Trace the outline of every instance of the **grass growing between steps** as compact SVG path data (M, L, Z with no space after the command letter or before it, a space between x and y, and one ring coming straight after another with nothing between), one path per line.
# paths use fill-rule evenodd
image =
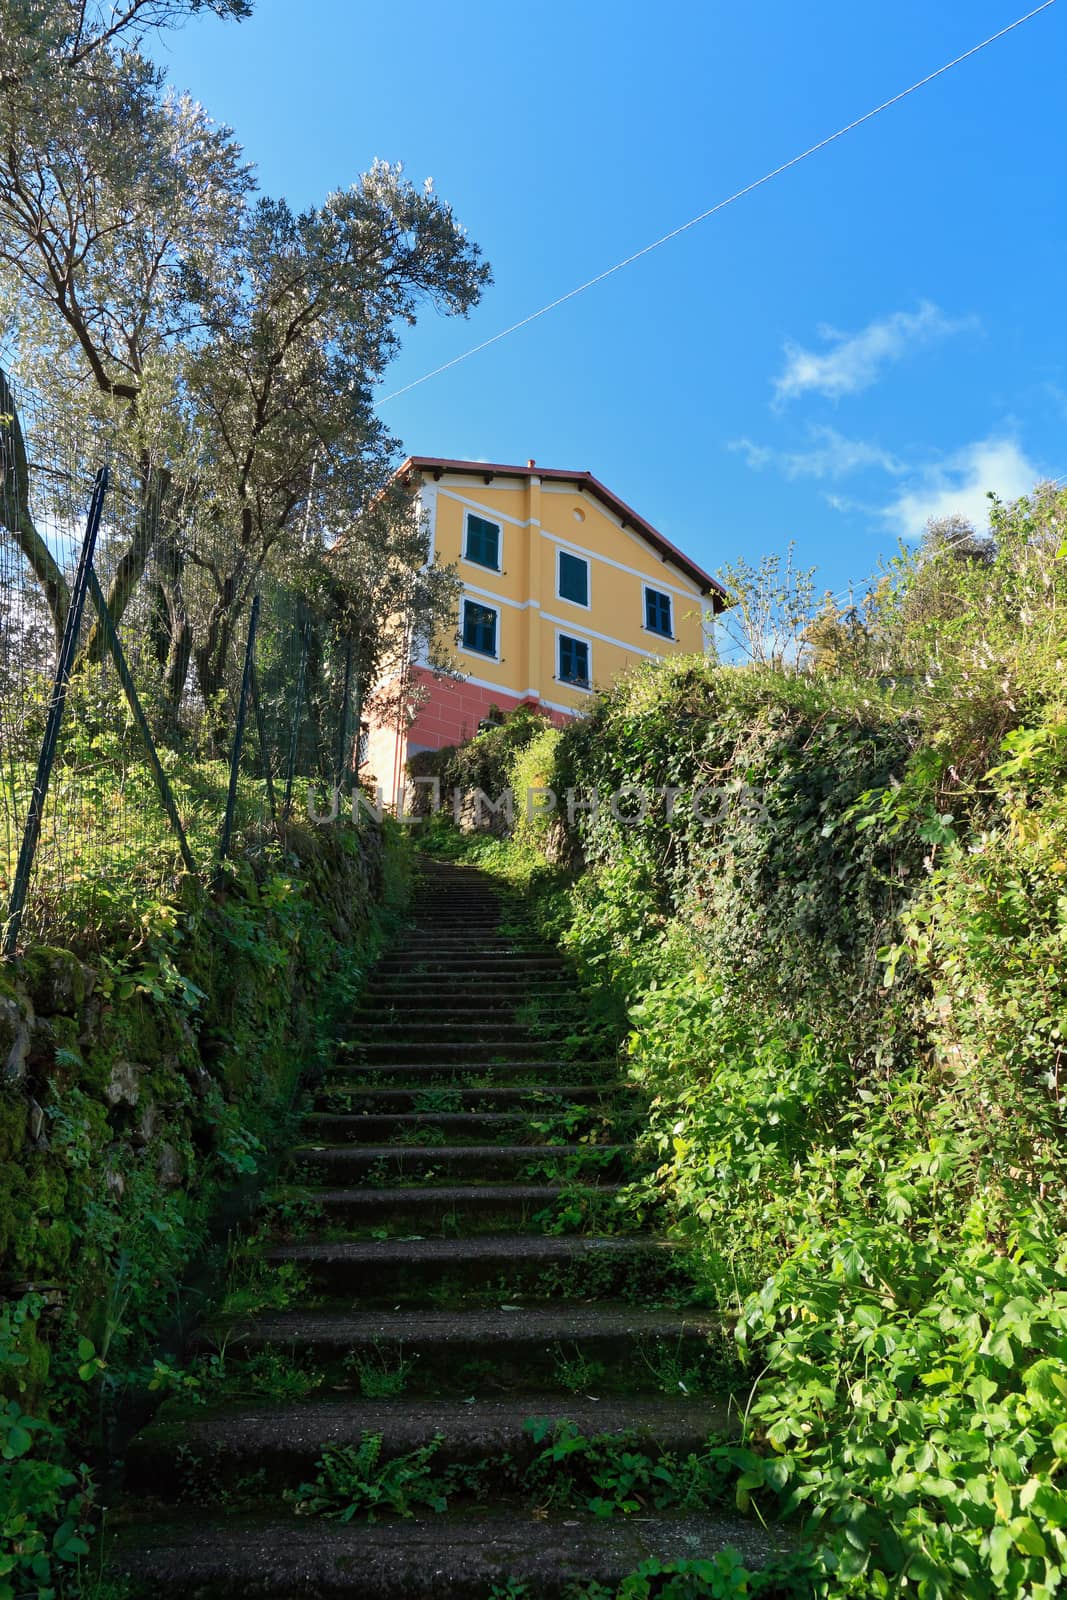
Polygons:
M232 1252L216 1315L201 1320L192 1344L201 1354L176 1378L168 1405L130 1447L134 1491L117 1561L182 1593L190 1569L179 1551L188 1535L200 1544L204 1592L290 1592L304 1582L365 1592L347 1565L388 1553L366 1591L395 1593L396 1563L431 1550L471 1600L485 1600L497 1571L545 1572L546 1594L557 1595L571 1573L624 1574L651 1549L665 1557L737 1542L776 1574L756 1579L728 1558L639 1575L651 1594L712 1576L731 1595L792 1593L792 1579L774 1558L781 1545L722 1509L735 1472L728 1436L737 1360L734 1344L696 1299L676 1248L640 1227L643 1205L615 1209L617 1228L604 1238L581 1236L593 1178L625 1176L639 1196L628 1145L602 1143L608 1128L584 1070L567 1099L567 1074L550 1068L534 1092L514 1087L511 1061L486 1076L534 1122L541 1144L512 1143L514 1129L452 1109L410 1113L411 1077L439 1046L424 1035L381 1065L387 1084L365 1096L366 1117L323 1115L324 1085L317 1083L292 1167L312 1170L324 1187L276 1192ZM545 1225L495 1238L465 1228L400 1232L394 1207L415 1215L443 1223L445 1211L505 1203L514 1217L531 1195L540 1201ZM465 1116L469 1144L408 1142L409 1117L421 1115L443 1133ZM378 1237L353 1238L329 1226L362 1207L389 1220ZM361 1015L374 1030L376 989L406 967L402 949L378 966ZM597 1046L612 1068L607 1103L619 1097L614 1040L605 1015L597 1017ZM444 882L493 905L480 879L426 870L422 883ZM425 926L455 916L451 903L423 891L415 906ZM223 1508L201 1532L187 1507ZM632 1124L637 1099L624 1089L622 1118ZM400 1533L367 1525L390 1517L402 1524ZM592 1193L609 1204L619 1193L614 1183ZM566 964L548 959L562 983ZM484 962L487 989L498 974Z
M364 1435L358 1445L328 1447L319 1460L315 1477L286 1494L298 1515L348 1522L357 1517L372 1521L381 1516L442 1515L454 1507L488 1505L506 1496L515 1503L515 1515L537 1518L583 1515L603 1521L661 1515L711 1512L730 1504L734 1493L729 1449L713 1436L702 1449L683 1455L667 1450L651 1450L643 1437L623 1432L587 1435L564 1415L529 1418L524 1427L534 1450L520 1461L508 1455L480 1464L455 1463L437 1470L434 1462L444 1441L440 1437L406 1454L383 1459L381 1435ZM597 1583L574 1582L563 1591L571 1600L636 1600L640 1596L736 1600L763 1595L768 1600L797 1600L808 1591L798 1564L788 1556L772 1562L759 1573L750 1573L730 1551L711 1560L668 1563L648 1562L612 1591ZM527 1585L514 1581L491 1589L489 1597L534 1597Z
M319 1461L315 1478L286 1494L299 1514L349 1521L358 1514L373 1519L384 1512L404 1517L423 1509L442 1514L458 1501L483 1506L505 1494L516 1499L534 1516L585 1510L598 1518L706 1510L722 1505L729 1497L729 1470L714 1439L703 1451L681 1458L669 1451L650 1453L645 1440L627 1433L604 1433L589 1437L564 1416L528 1418L525 1428L536 1450L532 1459L519 1463L508 1455L478 1464L455 1463L437 1472L432 1464L444 1441L440 1437L406 1455L382 1459L382 1436L365 1434L357 1446L329 1446Z
M809 1592L793 1563L780 1563L759 1573L750 1573L737 1553L728 1549L711 1558L665 1562L654 1558L645 1562L616 1588L610 1589L598 1582L575 1581L563 1590L562 1600L747 1600L803 1600ZM488 1600L538 1600L534 1590L522 1580L509 1580L490 1589Z

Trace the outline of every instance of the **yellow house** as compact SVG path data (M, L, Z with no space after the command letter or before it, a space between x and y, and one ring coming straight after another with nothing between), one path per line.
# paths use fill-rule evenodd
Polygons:
M558 722L583 714L595 689L606 686L636 661L704 650L704 612L725 605L723 588L589 472L502 465L415 456L405 461L398 473L413 492L437 559L456 566L462 586L454 643L455 680L437 676L418 660L409 664L405 697L415 708L412 720L400 710L370 724L365 764L391 802L395 798L409 754L459 743L472 736L493 710L506 714L521 705L538 708Z

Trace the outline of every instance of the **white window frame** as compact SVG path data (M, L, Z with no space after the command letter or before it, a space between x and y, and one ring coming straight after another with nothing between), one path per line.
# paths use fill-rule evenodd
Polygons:
M461 559L473 568L482 572L495 572L502 575L504 568L504 528L502 523L493 517L467 507L464 511L463 532L461 551ZM473 517L496 526L498 533L498 566L490 567L473 559L467 553L468 546L469 520Z
M675 631L675 618L674 597L668 590L656 588L652 583L644 582L642 588L642 631L652 637L677 642L677 635ZM664 633L649 627L647 620L648 613L647 598L650 593L666 599L669 607L670 632Z
M555 631L555 647L554 680L562 686L575 692L593 694L593 646L591 640L577 630L558 628ZM561 677L561 662L560 658L561 640L565 637L577 643L584 644L587 650L588 674L588 684L583 684Z
M464 593L461 597L458 636L458 649L463 653L481 660L501 661L501 607L489 603L480 596ZM467 645L464 641L464 609L468 603L478 605L493 613L495 620L495 633L496 649L493 655Z
M572 549L565 550L557 546L556 553L555 598L566 604L588 611L592 610L591 599L592 579L590 558L583 553ZM561 595L561 559L563 555L584 562L586 570L586 580L587 600L583 603Z

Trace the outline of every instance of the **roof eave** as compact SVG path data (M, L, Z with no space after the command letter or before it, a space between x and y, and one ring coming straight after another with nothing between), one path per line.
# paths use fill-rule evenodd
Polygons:
M439 477L448 472L484 477L487 484L496 476L527 478L537 476L543 479L572 482L584 487L618 516L624 527L630 527L658 552L662 559L673 564L698 587L703 595L710 597L713 610L717 613L727 608L732 601L723 586L701 568L587 470L529 467L516 465L415 456L409 456L396 471L399 478L415 470L430 472Z

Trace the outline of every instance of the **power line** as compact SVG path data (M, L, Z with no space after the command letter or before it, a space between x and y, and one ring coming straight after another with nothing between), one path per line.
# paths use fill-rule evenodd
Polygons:
M385 405L478 354L592 288L751 193L861 126L1009 34L1054 4L1056 0L1043 0L1041 4L874 108L676 228L538 309L420 377L404 385L378 400L376 406Z

